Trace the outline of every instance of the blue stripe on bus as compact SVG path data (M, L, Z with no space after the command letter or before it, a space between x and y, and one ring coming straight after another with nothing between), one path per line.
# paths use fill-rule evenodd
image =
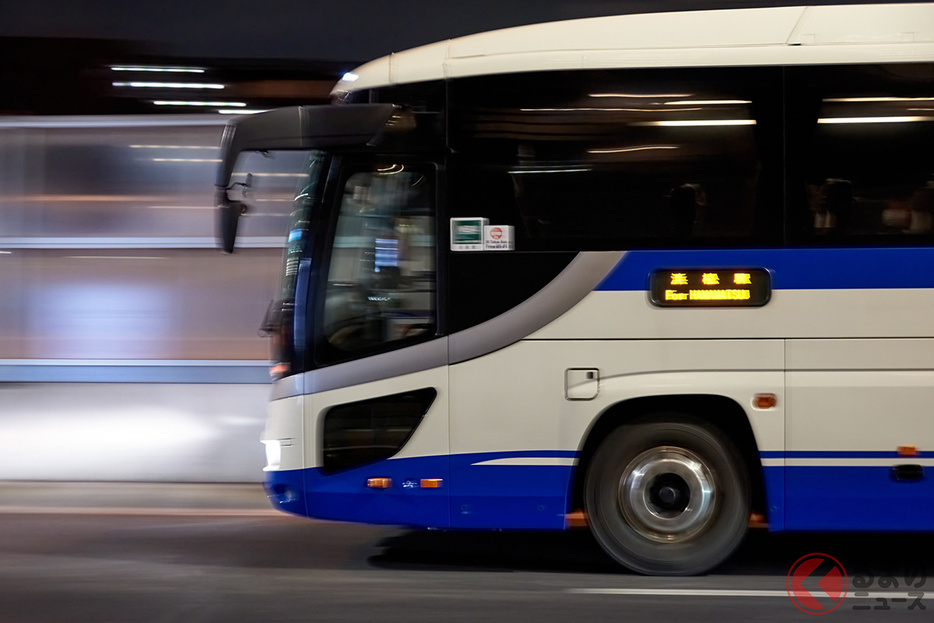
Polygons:
M596 287L597 291L641 291L649 289L649 275L655 270L677 268L763 268L772 272L772 289L867 289L890 288L934 288L934 247L909 248L771 249L640 251L628 251L610 274Z
M802 531L934 531L934 479L927 475L917 481L895 481L888 466L853 466L829 467L793 466L765 468L767 482L781 472L786 490L782 508L769 516L781 514L782 527L770 526L771 530Z
M264 483L264 489L273 507L281 511L302 516L309 516L306 504L305 485L305 470L286 470L266 472Z
M919 451L915 454L907 456L901 455L896 451L890 451L763 451L759 453L761 459L890 459L896 459L909 460L913 458L934 458L934 451Z
M561 451L524 451L451 455L387 460L327 476L319 468L267 472L265 486L273 505L283 511L317 518L380 524L463 529L564 529L570 484L575 468L569 465L477 465L487 461L507 458L574 458L577 453ZM920 480L906 482L894 480L890 466L764 466L770 531L833 530L934 530L934 480L926 472ZM886 458L898 456L894 452L768 451L759 454L764 458ZM392 478L391 490L367 489L367 478ZM415 484L422 478L444 478L444 485L438 489L423 489Z
M522 458L577 458L574 451L516 451L395 459L390 459L333 474L326 474L319 468L267 472L264 485L274 506L284 511L317 518L380 524L446 528L487 529L564 529L569 483L575 467L568 465L477 465L492 460ZM382 490L366 488L368 478L391 478L391 489ZM440 489L423 489L416 485L423 478L442 478L444 483Z
M452 527L464 529L565 529L568 504L569 486L575 467L570 465L482 465L488 461L521 458L577 458L578 453L573 451L522 451L451 455L452 499Z
M326 474L319 468L267 472L264 486L274 506L284 511L315 518L376 524L443 528L450 527L450 497L448 487L444 486L438 489L402 488L407 479L417 481L423 478L442 478L447 486L450 460L448 455L407 459L387 460L333 474ZM367 487L368 478L391 478L393 485L392 489L372 489Z

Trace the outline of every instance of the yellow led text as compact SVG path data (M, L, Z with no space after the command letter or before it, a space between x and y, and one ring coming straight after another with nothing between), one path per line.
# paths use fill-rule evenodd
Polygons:
M691 290L689 293L689 300L721 301L734 300L749 300L751 295L749 290L735 289L720 289L716 290Z
M675 290L665 290L665 300L672 301L688 300L690 294L683 292L679 292Z

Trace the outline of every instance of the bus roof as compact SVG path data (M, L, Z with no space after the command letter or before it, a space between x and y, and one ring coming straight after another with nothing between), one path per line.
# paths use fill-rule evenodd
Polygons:
M366 63L345 76L335 87L331 95L383 86L488 74L554 70L633 67L716 66L842 63L914 62L934 60L934 3L779 7L640 14L578 19L510 28L456 38L397 53Z

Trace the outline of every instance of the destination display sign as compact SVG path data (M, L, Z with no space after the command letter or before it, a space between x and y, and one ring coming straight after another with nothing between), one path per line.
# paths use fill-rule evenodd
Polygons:
M756 268L705 268L703 269L670 269L654 271L650 277L650 299L653 304L660 307L759 307L768 303L771 295L770 273L766 269Z

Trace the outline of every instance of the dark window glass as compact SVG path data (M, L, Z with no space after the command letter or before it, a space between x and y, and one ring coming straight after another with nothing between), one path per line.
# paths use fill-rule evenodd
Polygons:
M789 211L792 241L807 244L908 244L934 241L934 64L788 68L787 75L789 134L788 149Z
M699 69L556 72L473 78L451 82L451 145L455 153L450 182L452 215L486 217L493 223L516 227L516 250L568 250L776 243L780 241L781 163L781 74L778 68L736 69Z
M351 173L344 179L334 239L332 244L321 316L322 358L327 362L341 360L385 350L395 345L434 336L437 325L435 282L435 257L433 167L388 163Z
M330 474L375 462L392 456L402 449L424 417L437 395L437 391L431 387L406 393L393 395L336 406L329 409L324 417L322 436L323 472Z
M453 252L448 255L448 273L451 277L448 284L447 328L449 332L456 332L482 323L510 310L539 291L559 274L572 261L576 254L568 253L481 252L476 253Z

